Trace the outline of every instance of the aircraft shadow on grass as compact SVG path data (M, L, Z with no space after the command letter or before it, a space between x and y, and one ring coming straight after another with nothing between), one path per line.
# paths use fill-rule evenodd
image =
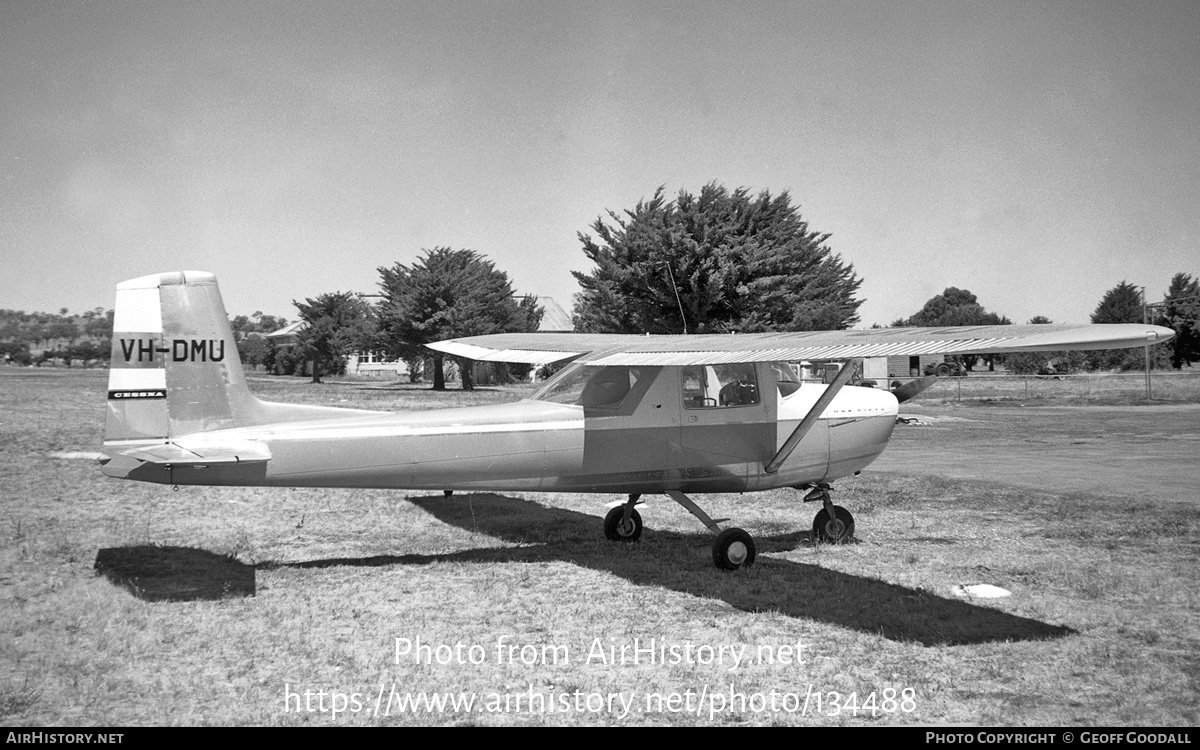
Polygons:
M144 545L140 546L99 549L94 567L97 571L115 585L125 588L136 597L150 602L215 600L237 596L254 596L256 589L255 568L230 557L195 548Z
M929 646L1046 639L1071 635L1076 631L919 590L805 564L760 555L791 550L809 539L809 532L756 536L759 558L749 570L726 572L711 568L709 538L704 532L684 533L647 529L640 543L626 545L603 540L598 517L574 511L546 507L527 500L491 494L415 497L408 500L443 522L522 546L473 549L434 555L393 555L247 564L226 556L194 548L145 546L99 549L95 566L98 572L145 601L192 601L254 595L256 569L362 566L422 565L440 562L524 563L565 562L609 572L636 585L660 587L700 597L715 598L746 612L775 612Z
M466 550L443 554L336 558L289 563L261 562L259 568L418 565L440 562L477 562L522 563L567 562L611 573L636 585L656 586L693 595L719 599L746 612L776 612L930 646L1057 638L1073 634L1073 630L935 594L806 564L761 556L765 553L789 551L810 538L808 532L756 536L759 560L748 570L731 572L714 570L709 559L711 538L703 531L692 534L647 529L639 543L625 544L604 541L599 518L584 513L546 507L527 500L491 494L446 497L412 497L408 500L445 523L523 546Z

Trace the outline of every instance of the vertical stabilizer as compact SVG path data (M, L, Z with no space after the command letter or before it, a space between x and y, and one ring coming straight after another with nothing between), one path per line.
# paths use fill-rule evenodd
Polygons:
M185 271L151 275L121 283L117 287L105 441L153 441L249 423L258 403L249 391L214 275L205 272Z

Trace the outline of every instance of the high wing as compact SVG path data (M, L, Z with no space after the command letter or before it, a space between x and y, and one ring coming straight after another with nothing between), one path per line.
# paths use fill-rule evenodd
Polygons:
M577 360L596 365L655 366L701 365L804 360L831 360L899 355L944 354L999 354L1028 351L1055 351L1130 348L1165 342L1175 334L1171 328L1144 324L1098 324L1048 325L1008 325L738 334L675 335L649 335L553 333L507 333L452 339L426 345L437 352L473 360L535 364Z

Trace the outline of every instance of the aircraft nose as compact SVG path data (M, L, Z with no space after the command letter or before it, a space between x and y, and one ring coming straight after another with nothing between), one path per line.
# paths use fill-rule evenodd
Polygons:
M896 397L888 391L869 387L847 387L839 393L837 402L841 408L858 416L897 416L899 411L899 403Z

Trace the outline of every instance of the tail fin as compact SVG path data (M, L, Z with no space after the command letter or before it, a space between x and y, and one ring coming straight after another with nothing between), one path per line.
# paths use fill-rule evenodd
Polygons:
M378 413L353 409L263 402L250 393L214 274L204 272L185 271L150 275L124 282L117 286L105 437L105 445L140 444L170 441L194 433L272 423L334 418Z
M215 277L210 273L188 271L150 275L122 283L117 286L105 442L164 440L194 433L253 423L258 403L249 391Z

